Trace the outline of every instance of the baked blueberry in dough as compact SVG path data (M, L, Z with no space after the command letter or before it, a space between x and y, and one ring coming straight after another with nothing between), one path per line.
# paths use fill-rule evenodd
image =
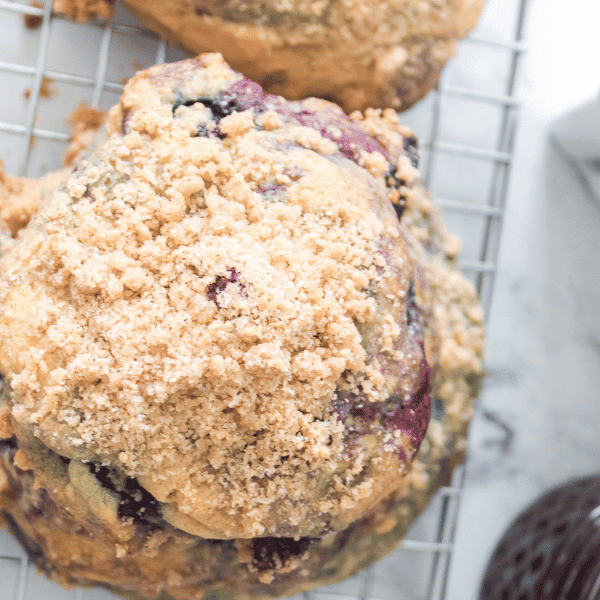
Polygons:
M336 101L348 111L370 107L390 107L404 111L436 86L443 66L454 55L456 42L474 28L485 0L305 0L194 0L126 0L129 7L149 25L165 37L197 53L211 51L220 51L231 66L259 83L268 91L293 99L316 96Z
M483 372L481 312L473 288L453 266L458 244L445 230L418 180L416 141L394 112L373 110L348 116L325 100L284 101L232 70L214 54L142 71L131 80L107 121L108 137L47 200L0 261L0 370L2 374L0 500L5 521L40 568L62 584L102 584L144 597L202 598L204 594L267 596L287 595L348 576L391 550L463 453L465 431Z

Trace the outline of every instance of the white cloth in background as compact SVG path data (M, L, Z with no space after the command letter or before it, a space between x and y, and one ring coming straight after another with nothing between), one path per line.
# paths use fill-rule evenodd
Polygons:
M551 129L552 138L557 147L565 154L572 164L576 174L581 181L585 189L600 206L600 97L574 110L558 120Z

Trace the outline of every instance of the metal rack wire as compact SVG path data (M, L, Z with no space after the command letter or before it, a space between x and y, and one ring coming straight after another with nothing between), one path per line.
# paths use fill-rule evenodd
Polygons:
M446 68L438 89L404 118L424 140L422 174L452 230L458 225L460 237L467 242L462 263L463 270L478 288L485 308L490 309L502 221L514 149L519 104L515 91L519 60L525 48L522 39L527 0L513 0L512 26L504 38L479 29L462 43L460 53L472 52L475 60L462 69ZM87 73L75 73L64 68L51 68L53 33L65 20L53 13L50 0L41 8L14 1L0 0L0 32L22 14L42 17L41 27L27 43L37 43L37 52L30 61L14 59L0 61L0 95L6 96L1 81L8 73L21 78L30 85L30 95L21 119L3 119L4 96L0 102L0 155L8 164L8 171L22 175L38 175L44 170L59 167L62 153L57 151L41 165L32 156L36 145L46 140L65 148L70 135L55 124L46 127L41 114L43 78L77 88L91 106L106 108L115 101L123 87L112 64L119 49L114 39L145 40L144 50L136 49L130 59L143 58L148 65L181 58L177 50L141 26L118 5L115 19L107 23L68 24L73 28L93 36L96 43ZM348 581L297 596L309 600L444 600L465 471L461 466L456 472L451 486L442 488L425 512L419 518L398 551ZM65 591L36 574L16 542L4 531L0 531L0 600L103 600L113 596L102 590ZM472 107L460 110L463 120L467 112L467 126L460 131L477 130L473 107L483 116L495 111L497 121L486 140L449 133L446 126L454 121L457 102ZM485 166L485 173L473 165L472 170L479 174L477 193L463 193L451 175L460 160ZM496 60L482 66L494 70L503 61L500 90L485 85L485 78L472 76L473 66L487 63L484 52L496 54ZM487 0L499 10L511 3L504 0ZM406 575L413 581L405 590L396 583ZM137 65L121 66L122 73L131 75ZM4 56L0 38L0 60ZM38 153L49 153L43 146Z

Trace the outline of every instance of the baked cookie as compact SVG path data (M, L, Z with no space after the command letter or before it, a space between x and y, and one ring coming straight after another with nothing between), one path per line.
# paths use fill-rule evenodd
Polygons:
M134 77L108 119L109 140L76 167L0 262L0 370L4 377L4 403L0 411L0 438L4 438L2 507L5 519L38 566L61 584L104 584L149 598L162 594L180 598L286 595L346 577L390 551L463 454L465 431L482 375L482 315L473 288L452 265L458 244L444 230L418 182L416 141L392 111L346 115L322 99L287 103L232 71L217 54L186 61L155 67Z
M316 96L337 102L348 111L370 107L390 107L405 111L437 84L442 66L454 55L456 42L474 28L485 0L357 0L351 3L332 0L173 0L125 0L129 7L152 28L171 41L184 46L196 53L211 51L221 52L232 67L261 84L265 90L292 99Z
M113 10L114 0L53 0L52 5L53 11L71 19L81 22L93 21L97 20L104 21L113 17Z

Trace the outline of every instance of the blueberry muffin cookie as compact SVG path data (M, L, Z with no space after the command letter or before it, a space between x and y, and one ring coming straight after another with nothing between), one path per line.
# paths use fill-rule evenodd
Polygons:
M142 0L125 0L129 7L151 27L168 39L195 52L219 51L234 68L262 85L268 91L293 99L315 96L335 101L348 111L370 107L392 107L397 110L406 110L437 84L442 66L454 55L456 42L474 28L485 0L358 0L350 3L333 0L226 0L164 0L149 2Z
M270 94L229 68L218 54L152 68L133 77L108 117L108 140L78 165L47 201L0 262L0 371L2 375L0 501L2 516L39 568L61 584L100 584L145 598L276 597L344 578L392 550L463 452L465 431L482 375L482 315L473 289L452 264L459 246L444 229L418 181L416 140L392 111L347 115L334 105L316 98L292 103Z

